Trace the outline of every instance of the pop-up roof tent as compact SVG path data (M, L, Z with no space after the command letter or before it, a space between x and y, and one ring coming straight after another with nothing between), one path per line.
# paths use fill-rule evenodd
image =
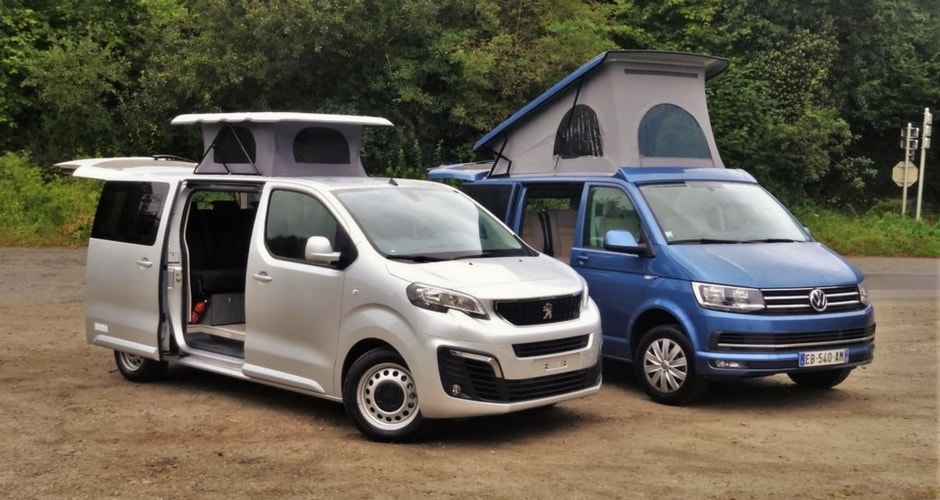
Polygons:
M367 176L360 157L361 135L364 126L393 126L386 118L363 116L281 112L251 112L247 113L224 113L184 114L173 119L171 124L201 124L205 153L194 172L205 174L250 174L270 176Z
M706 103L705 82L725 70L728 64L727 60L710 56L677 52L645 51L609 51L601 54L553 86L489 132L474 145L474 151L491 151L496 157L488 176L610 174L623 167L673 166L686 167L723 167L713 136Z

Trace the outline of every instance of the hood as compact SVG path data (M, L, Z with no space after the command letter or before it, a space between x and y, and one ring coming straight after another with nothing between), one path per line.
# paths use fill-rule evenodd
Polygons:
M576 294L582 290L582 281L579 275L568 266L550 257L540 255L535 257L510 257L467 259L427 263L415 263L388 261L387 268L391 274L408 282L415 282L447 288L472 295L478 298L499 299L516 299Z
M797 243L718 244L714 245L672 245L662 249L674 257L675 262L687 271L691 280L720 284L758 288L797 287L811 287L856 284L864 278L854 266L825 246L817 242Z

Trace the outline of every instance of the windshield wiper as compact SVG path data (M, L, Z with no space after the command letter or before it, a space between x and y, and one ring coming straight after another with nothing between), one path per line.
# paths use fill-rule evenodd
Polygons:
M731 244L744 243L743 241L739 240L721 239L702 238L698 239L690 239L674 240L669 242L669 244Z
M793 243L801 240L797 240L786 238L766 238L764 239L758 239L748 240L744 243Z
M457 260L477 258L485 258L500 257L524 255L525 254L518 249L503 249L499 250L488 250L480 252L480 253L463 255L455 257L452 260Z
M397 260L412 261L418 263L435 262L439 262L443 260L442 258L425 255L416 254L408 255L400 255L390 254L385 257L391 260Z

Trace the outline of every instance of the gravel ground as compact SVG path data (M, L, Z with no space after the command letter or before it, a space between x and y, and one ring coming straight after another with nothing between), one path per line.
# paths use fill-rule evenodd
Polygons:
M427 441L406 445L377 444L362 439L338 404L180 367L171 368L166 381L143 385L126 382L115 369L110 351L86 344L83 323L84 250L0 249L0 333L6 347L0 351L0 428L4 452L0 457L0 496L10 498L413 498L736 498L939 498L938 458L938 259L854 259L867 275L879 324L875 362L855 371L846 382L829 392L800 389L783 376L717 385L696 406L675 408L649 402L623 366L608 362L601 394L536 412L445 423Z

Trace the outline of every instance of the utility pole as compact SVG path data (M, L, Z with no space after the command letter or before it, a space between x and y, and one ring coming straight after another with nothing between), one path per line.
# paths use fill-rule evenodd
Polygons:
M923 132L921 146L920 167L917 197L916 212L916 220L921 219L921 210L923 193L923 189L925 173L924 171L925 163L926 150L930 148L930 140L933 117L928 108L924 108L924 119L922 127Z

